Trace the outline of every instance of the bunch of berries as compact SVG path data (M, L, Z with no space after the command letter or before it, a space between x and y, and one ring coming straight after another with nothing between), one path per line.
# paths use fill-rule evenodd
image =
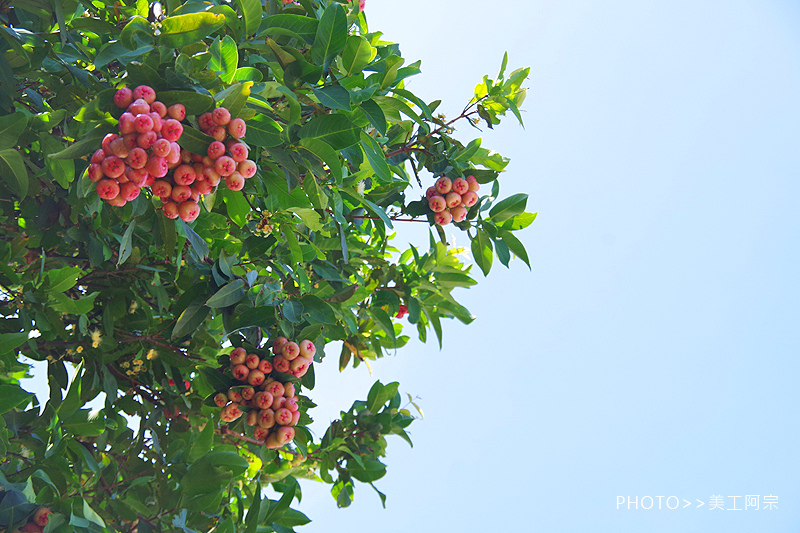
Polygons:
M221 419L225 423L235 421L246 412L246 421L249 426L254 427L253 436L256 440L264 442L268 448L278 448L293 440L295 433L294 427L300 419L299 400L293 383L283 382L270 375L273 371L277 373L289 373L300 378L307 372L316 350L312 341L304 340L299 343L291 342L284 337L278 337L272 345L273 356L260 357L256 354L248 354L244 348L235 348L230 355L230 366L234 379L247 385L234 384L227 392L220 392L214 396L214 403L222 408Z
M468 208L476 204L479 198L477 192L481 187L474 176L468 175L466 179L460 177L453 180L444 176L437 179L434 186L429 187L426 192L429 208L433 211L435 223L441 226L454 222L461 222L466 218Z
M256 163L247 159L248 147L237 140L245 135L246 127L242 119L231 119L229 111L223 107L199 116L200 125L213 121L213 127L222 128L222 134L215 129L215 139L227 142L211 142L206 156L190 153L178 144L184 129L182 122L186 117L185 105L178 103L169 107L156 100L156 91L150 87L142 85L134 89L122 88L115 93L114 100L116 106L126 111L119 118L119 134L109 134L103 139L101 148L93 154L88 170L89 179L96 184L97 194L111 205L121 206L137 197L143 187L151 187L152 194L162 199L162 214L171 219L180 218L187 222L196 219L200 211L198 202L201 195L211 193L224 176L229 189L240 190L243 186L245 177L252 177L256 171Z

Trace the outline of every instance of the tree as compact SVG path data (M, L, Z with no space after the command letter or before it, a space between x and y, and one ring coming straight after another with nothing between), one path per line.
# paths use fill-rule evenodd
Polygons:
M510 110L519 121L527 68L506 74L506 57L496 78L484 77L461 114L451 120L435 113L440 101L424 102L405 87L405 79L420 72L420 62L405 64L399 46L368 30L362 2L221 0L152 3L142 0L30 0L4 2L0 11L3 53L0 57L0 254L0 310L4 318L0 335L0 530L59 531L289 531L309 519L291 507L301 477L329 483L338 506L350 505L357 482L371 485L385 474L386 436L396 435L411 443L406 429L413 420L395 383L375 382L366 399L357 401L318 439L309 430L315 364L361 365L406 345L405 322L426 342L431 329L442 345L442 317L469 323L472 315L454 298L453 289L477 284L447 241L441 225L452 224L467 234L476 265L487 276L496 257L507 267L512 253L528 263L526 251L513 232L534 222L523 193L500 200L499 177L509 160L473 141L464 145L454 137L456 124L492 127ZM428 248L395 249L389 241L395 223L427 223L431 229ZM28 360L47 361L49 396L43 406L18 384L30 371ZM284 496L272 502L261 494L267 483Z

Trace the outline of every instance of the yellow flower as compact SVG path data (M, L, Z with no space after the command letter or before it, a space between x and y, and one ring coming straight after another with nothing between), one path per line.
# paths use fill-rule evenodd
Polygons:
M151 348L147 353L146 356L147 359L150 360L154 359L158 356L158 352L154 349Z
M131 314L135 313L135 312L138 308L138 302L134 300L130 303L128 311Z
M93 341L92 343L92 347L95 348L99 347L100 341Z
M84 349L83 346L77 346L75 351L78 353L82 353Z
M72 348L68 348L66 351L66 354L69 355L73 355L75 352Z
M138 366L142 366L144 362L143 361L139 359L135 359L133 362L134 365Z
M128 368L130 367L130 363L126 361L127 362L122 362L121 365L122 368Z

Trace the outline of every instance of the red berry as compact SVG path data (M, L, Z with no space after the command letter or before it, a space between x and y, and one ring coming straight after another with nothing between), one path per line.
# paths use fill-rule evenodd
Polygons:
M114 102L116 106L123 109L129 106L133 101L133 93L131 89L127 88L122 88L115 92L114 98Z
M222 126L227 125L231 120L231 116L230 111L223 107L219 107L212 111L212 118L215 124Z

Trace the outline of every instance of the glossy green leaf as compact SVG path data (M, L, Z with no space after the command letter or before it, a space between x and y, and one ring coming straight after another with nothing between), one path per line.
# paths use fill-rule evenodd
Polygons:
M20 135L24 131L27 124L27 116L20 111L8 115L0 116L0 150L4 150L16 146Z
M197 154L207 154L209 145L215 140L211 137L192 127L184 125L182 136L177 141L180 146L190 152Z
M249 144L268 148L281 145L283 142L281 135L283 128L274 120L263 114L257 114L247 122L247 128L244 140Z
M366 156L369 163L372 168L379 183L391 183L393 180L391 171L386 161L385 156L380 146L375 139L361 131L361 146Z
M18 196L22 199L26 197L29 186L29 178L27 169L20 153L14 149L0 150L0 174L8 187Z
M0 384L0 413L6 413L17 407L24 407L33 398L33 394L22 389L19 385L13 384ZM3 342L2 337L9 334L0 335L0 343Z
M238 279L228 283L217 291L217 292L206 301L206 306L213 308L219 308L231 306L243 299L245 295L244 280Z
M85 272L79 267L62 267L64 268L50 270L46 272L46 277L49 283L48 291L59 292L64 292L74 287L78 280Z
M335 150L328 144L320 139L312 138L301 138L300 145L305 148L324 161L336 179L342 179L342 163L340 157L339 152Z
M339 85L330 85L322 88L311 87L313 92L320 102L320 104L332 109L337 109L345 111L351 111L351 105L349 92L343 87Z
M299 38L309 45L314 43L315 38L319 24L318 20L310 17L292 14L277 14L264 18L261 28L261 33L271 36L282 35L287 35Z
M327 71L328 67L333 59L344 49L347 39L347 17L343 7L338 2L331 2L326 8L321 17L319 23L312 48L312 59L318 65L322 66Z
M144 44L148 44L152 43L154 36L152 27L150 23L146 18L137 15L131 18L125 26L120 34L119 41L123 45L129 50L136 50L140 45L137 39Z
M332 114L328 115L324 115L314 118L308 122L300 129L299 136L302 139L310 138L317 139L326 143L335 149L343 149L359 142L359 131L357 126L350 120L346 116L338 114Z
M210 47L211 59L209 63L208 68L218 73L223 82L230 83L232 80L238 67L239 56L238 55L238 49L235 41L231 37L226 35L223 39L218 38L214 40Z
M133 248L132 241L133 232L136 226L136 221L132 220L123 235L120 245L118 256L117 267L125 263L125 261L129 258Z
M512 231L523 229L531 225L536 220L537 213L524 212L513 216L502 222L499 227L505 230Z
M492 241L485 231L478 229L476 236L471 243L471 247L473 258L485 276L488 275L492 265L493 255Z
M366 65L375 57L377 50L369 44L366 38L356 35L352 35L347 38L344 50L342 52L342 64L344 73L349 76L361 72Z
M157 95L158 99L168 107L179 103L184 105L187 115L198 115L213 110L214 104L214 100L211 96L194 91L173 90L169 91L159 91Z
M503 242L507 245L509 250L525 262L525 263L531 270L531 267L525 247L518 238L509 231L500 229L498 232L498 237L502 238Z
M245 82L240 82L230 87L227 94L222 102L222 106L228 109L233 119L239 116L247 101L251 93L253 82L251 81L243 81Z
M158 43L164 46L178 48L195 43L207 37L225 24L225 15L208 12L201 12L167 17L161 23L161 33L158 37Z
M523 213L526 206L528 194L519 193L511 196L495 204L490 211L491 220L496 223L500 223L507 220L516 215Z
M372 125L381 135L385 135L387 128L387 121L382 109L374 100L370 99L361 103L360 107Z
M245 36L250 37L254 35L258 30L262 22L263 9L261 0L235 0L238 9L242 14L242 19L244 20Z

